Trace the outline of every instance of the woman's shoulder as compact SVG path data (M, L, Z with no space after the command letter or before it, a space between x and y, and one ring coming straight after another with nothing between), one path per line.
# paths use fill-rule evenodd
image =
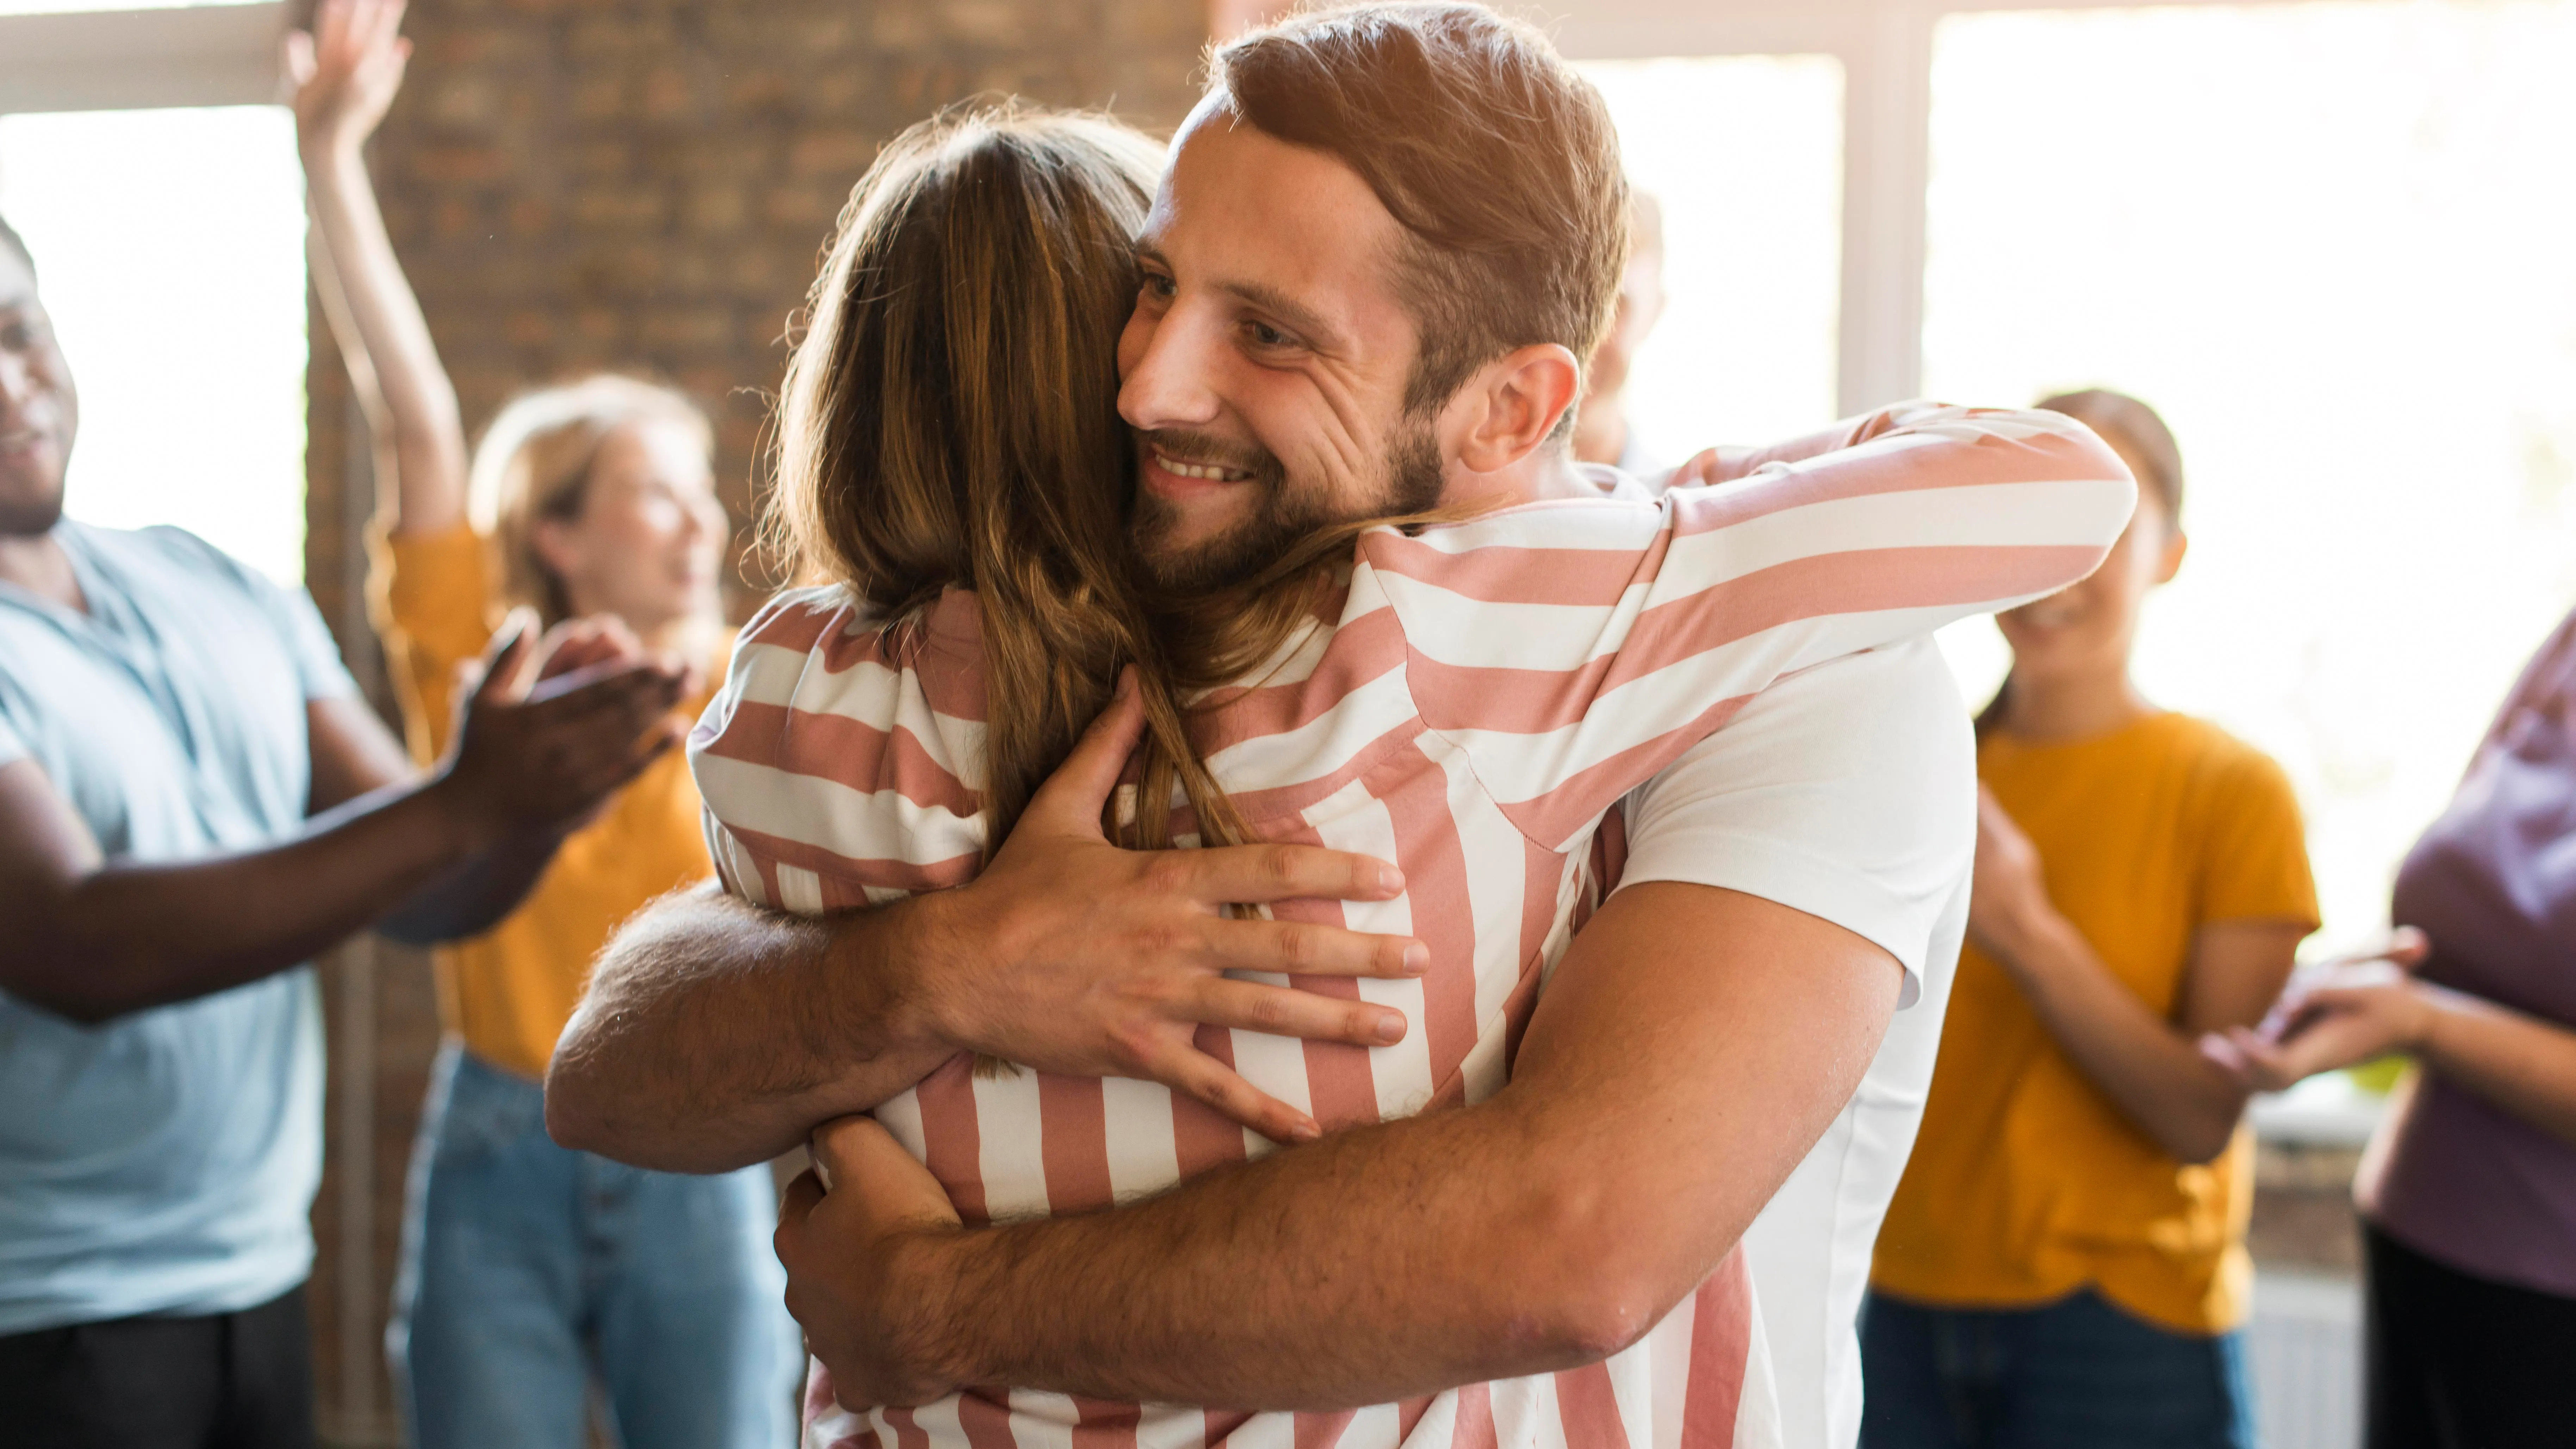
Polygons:
M721 700L795 701L799 706L863 719L923 707L936 714L974 721L982 717L982 663L974 594L953 588L919 609L894 618L844 585L830 584L789 590L772 598L735 634Z
M2257 808L2284 806L2296 811L2296 790L2286 769L2269 753L2213 721L2178 711L2158 717L2165 752L2194 791L2215 808Z
M813 652L827 641L852 631L865 617L864 605L843 585L831 584L785 590L769 598L734 635L731 651L737 656L754 649L783 650L801 654Z

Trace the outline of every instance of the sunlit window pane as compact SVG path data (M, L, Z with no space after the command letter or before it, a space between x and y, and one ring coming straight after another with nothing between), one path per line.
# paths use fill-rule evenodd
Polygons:
M2213 718L2282 759L2302 790L2331 935L2353 937L2383 919L2393 864L2447 795L2516 669L2576 593L2576 139L2576 4L2317 4L1954 16L1936 38L1926 358L1928 390L1957 398L2020 400L2066 386L2109 384L2144 396L2174 424L2187 458L2191 552L2181 577L2151 607L2138 655L2142 685L2161 702ZM1954 654L1982 686L2002 667L1991 630Z
M1640 442L1650 454L1672 462L1713 443L1763 440L1816 426L1834 415L1839 281L1843 78L1840 62L1830 56L1730 56L1585 63L1581 68L1602 90L1615 117L1631 178L1661 200L1666 224L1668 310L1634 364L1627 405Z
M305 327L304 213L290 115L280 107L0 116L0 207L36 255L42 292L78 384L82 420L68 480L68 512L83 520L123 527L169 522L189 529L283 582L302 580Z

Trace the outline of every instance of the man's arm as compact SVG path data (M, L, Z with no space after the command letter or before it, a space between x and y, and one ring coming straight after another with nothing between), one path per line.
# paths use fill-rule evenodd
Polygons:
M1416 941L1315 925L1228 918L1226 905L1302 898L1380 900L1402 891L1401 873L1368 857L1295 845L1139 853L1112 847L1100 829L1101 809L1142 731L1141 705L1126 689L1025 810L995 861L970 885L814 920L776 915L704 889L667 898L628 924L598 959L589 991L560 1040L546 1083L547 1127L558 1143L662 1171L715 1172L770 1159L802 1142L818 1123L883 1103L960 1052L979 1052L1052 1073L1154 1079L1280 1141L1313 1135L1312 1118L1257 1091L1194 1041L1201 1023L1375 1047L1401 1039L1407 1023L1393 1009L1229 978L1226 969L1342 976L1417 976L1428 952Z
M0 767L0 918L10 922L11 948L0 956L0 989L84 1024L211 994L292 966L386 913L389 904L439 882L459 862L578 812L621 783L669 741L637 745L655 719L670 708L681 681L661 671L625 665L602 677L567 677L551 692L530 696L516 666L529 650L525 630L508 639L474 698L458 748L436 774L382 785L322 809L295 836L271 846L203 859L161 863L109 862L91 832L36 763L22 759ZM338 733L353 728L348 711L315 706L317 803L372 779L394 752Z
M810 1176L793 1188L776 1241L790 1273L789 1300L846 1404L917 1403L965 1383L1000 1383L1119 1399L1316 1411L1387 1402L1468 1382L1565 1368L1608 1356L1642 1335L1715 1266L1860 1081L1895 1005L1902 973L1887 952L1838 926L1756 897L1703 886L1659 882L1617 892L1577 937L1542 998L1506 1088L1484 1104L1351 1131L1193 1180L1154 1200L1106 1213L961 1232L932 1180L871 1123L835 1124L817 1150L835 1185L827 1196Z

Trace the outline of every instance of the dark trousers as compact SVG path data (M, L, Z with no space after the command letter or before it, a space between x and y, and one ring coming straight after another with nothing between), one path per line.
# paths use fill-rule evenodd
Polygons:
M2576 1300L2477 1277L2435 1262L2367 1224L2366 1399L2368 1449L2560 1449L2576 1441Z
M9 1449L313 1449L315 1442L310 1336L301 1286L273 1301L241 1312L197 1317L144 1317L75 1325L0 1337L0 1444Z
M2025 1309L1954 1309L1915 1304L1873 1293L1866 1300L1860 1326L1865 1392L1860 1449L2253 1449L2254 1437L2239 1334L2187 1335L2145 1322L2086 1288L2056 1302Z

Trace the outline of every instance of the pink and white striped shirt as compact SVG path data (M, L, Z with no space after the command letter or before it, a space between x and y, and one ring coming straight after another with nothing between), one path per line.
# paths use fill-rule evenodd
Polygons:
M1329 1131L1485 1098L1500 1087L1537 995L1598 888L1595 848L1603 813L1775 680L1799 669L2055 591L2091 571L2126 523L2134 495L2126 470L2086 429L2056 414L1978 412L1912 404L1763 458L1741 482L1673 491L1655 503L1608 499L1530 503L1417 534L1379 529L1358 541L1339 609L1293 638L1252 685L1200 719L1199 742L1216 777L1260 836L1368 853L1400 865L1409 891L1389 903L1291 902L1276 914L1420 937L1433 953L1424 977L1400 981L1295 978L1301 988L1395 1006L1414 1026L1401 1043L1373 1050L1206 1028L1199 1043L1261 1089L1310 1112ZM983 687L976 600L953 590L934 603L906 651L841 589L784 594L743 631L728 679L689 742L713 854L728 889L751 901L811 914L964 883L980 867ZM978 1388L917 1409L840 1411L819 1370L808 1389L808 1446L1418 1446L1761 1446L1776 1438L1751 1290L1738 1250L1641 1342L1600 1364L1326 1416L1104 1403L1022 1389ZM1272 1145L1157 1084L1029 1073L978 1078L962 1055L875 1114L940 1179L966 1223L1098 1210Z

